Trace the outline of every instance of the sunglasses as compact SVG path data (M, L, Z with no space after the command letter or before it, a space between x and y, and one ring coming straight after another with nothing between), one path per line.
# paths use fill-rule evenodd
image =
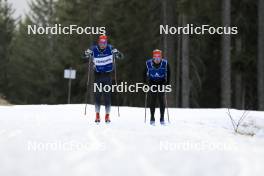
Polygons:
M98 43L99 46L106 46L107 45L107 41L105 40L99 40Z
M153 59L156 61L161 61L161 58L157 58L159 57Z

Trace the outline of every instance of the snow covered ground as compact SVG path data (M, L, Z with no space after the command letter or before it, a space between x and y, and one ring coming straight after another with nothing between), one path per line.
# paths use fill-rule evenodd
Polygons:
M53 106L43 105L35 106L0 106L0 176L7 176L108 176L139 176L143 175L160 176L174 175L183 176L263 176L264 150L264 112L250 111L240 130L240 134L234 134L226 109L170 109L171 125L165 126L144 124L144 108L120 107L121 117L117 117L117 108L112 108L112 123L108 125L102 123L98 125L94 124L94 106L88 106L88 115L84 117L84 105L61 105ZM238 120L243 111L231 110L231 114ZM155 112L159 115L159 109Z

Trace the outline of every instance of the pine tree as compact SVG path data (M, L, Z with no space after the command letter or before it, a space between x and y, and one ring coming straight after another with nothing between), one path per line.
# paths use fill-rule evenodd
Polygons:
M0 0L0 95L1 93L6 95L8 91L8 83L9 85L8 76L8 67L10 60L11 47L11 43L13 38L13 34L15 27L15 21L13 17L12 18L13 10L11 6L7 1L8 0Z
M12 100L17 103L54 103L53 94L53 87L52 83L53 77L52 70L56 63L54 51L54 47L56 46L55 39L54 37L49 35L32 34L28 35L27 30L28 25L47 26L52 25L54 17L53 14L53 1L49 0L38 0L30 3L30 11L28 15L23 20L19 22L18 26L18 30L16 31L15 38L13 42L12 47L15 52L12 54L11 59L9 71L10 73L10 81L11 81L9 89L14 91L15 93L9 95Z
M231 36L229 35L222 35L222 48L221 71L221 106L224 107L231 107ZM222 25L226 27L230 27L231 25L231 1L229 0L223 0L222 3Z
M258 3L258 36L259 34L258 43L258 109L260 110L264 110L264 2L263 0L259 0Z

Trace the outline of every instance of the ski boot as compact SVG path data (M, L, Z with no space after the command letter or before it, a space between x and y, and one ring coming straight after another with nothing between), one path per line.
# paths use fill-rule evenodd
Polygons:
M96 124L100 123L100 115L97 111L96 116L95 123L98 123Z
M109 114L106 114L105 117L105 123L110 123L111 121L110 122L110 118Z
M161 125L165 125L164 117L161 117L160 119L160 123Z
M151 116L150 125L155 126L155 119L156 118L152 117Z

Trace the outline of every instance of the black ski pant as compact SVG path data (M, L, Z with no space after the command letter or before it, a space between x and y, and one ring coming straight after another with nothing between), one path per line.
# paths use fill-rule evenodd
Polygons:
M149 92L148 96L150 101L149 106L150 106L151 120L151 121L155 121L155 111L157 99L158 99L160 110L160 121L164 121L165 104L164 101L165 97L165 93L163 92Z
M111 91L107 92L103 90L104 91L99 91L97 88L95 91L95 111L99 113L100 112L101 100L102 95L104 99L105 111L105 113L108 114L110 113L111 103ZM100 74L96 73L95 76L95 81L94 81L97 85L98 87L103 86L101 87L107 86L111 86L112 84L112 80L111 75L107 73L105 74Z

